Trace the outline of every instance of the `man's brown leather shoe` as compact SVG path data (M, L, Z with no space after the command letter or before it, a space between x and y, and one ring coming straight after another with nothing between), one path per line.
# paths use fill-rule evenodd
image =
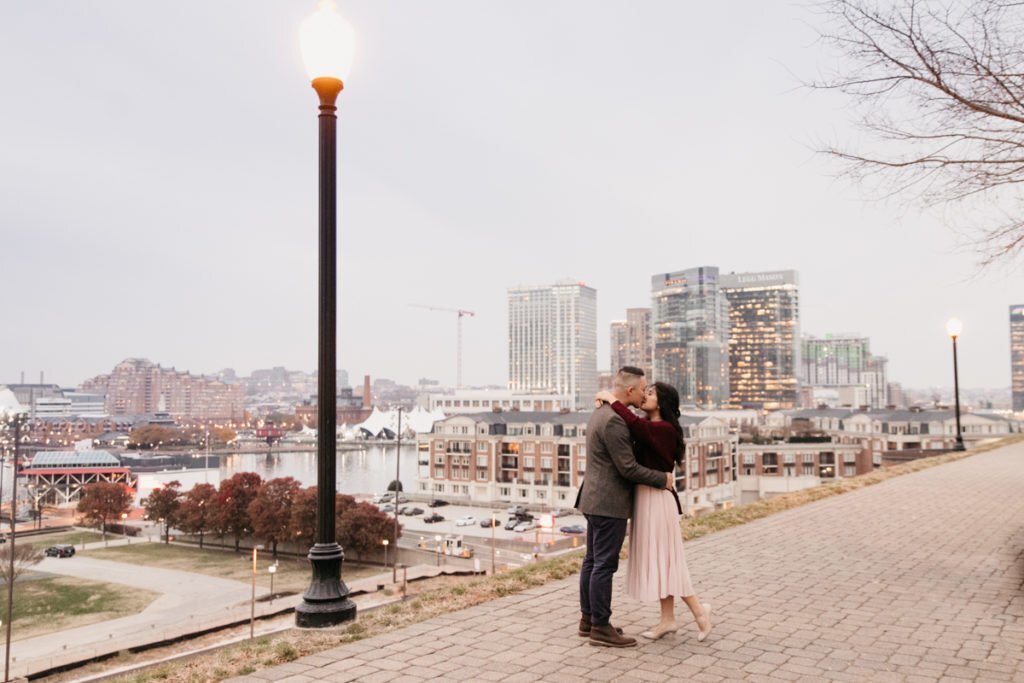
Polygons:
M616 647L620 648L625 647L631 647L636 645L636 639L622 635L620 631L609 624L602 626L592 625L590 635L589 643L593 646Z
M587 617L581 617L578 629L578 635L581 637L589 637L592 629L592 623ZM615 629L617 633L621 635L624 631L620 628L616 627Z

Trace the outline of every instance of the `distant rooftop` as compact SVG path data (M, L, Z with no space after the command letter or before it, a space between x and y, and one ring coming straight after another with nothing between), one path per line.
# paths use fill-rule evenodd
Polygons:
M45 451L37 453L33 458L29 469L72 468L97 467L118 467L122 464L116 457L104 450L90 450L88 451Z

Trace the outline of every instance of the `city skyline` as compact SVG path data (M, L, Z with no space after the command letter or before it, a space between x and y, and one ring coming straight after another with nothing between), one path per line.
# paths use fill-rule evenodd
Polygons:
M568 1L539 7L489 7L467 2L377 4L364 0L338 3L360 36L355 69L339 102L340 260L339 368L410 383L423 376L456 383L456 322L410 303L475 310L463 327L465 385L503 385L507 380L505 291L519 284L580 278L597 290L598 367L609 358L607 326L628 308L648 306L650 275L715 262L723 273L794 269L801 275L801 328L814 335L857 329L889 363L889 378L910 387L951 385L951 358L944 320L957 315L966 325L959 343L961 382L966 388L1010 386L1008 307L1018 302L1022 279L1016 266L975 272L975 259L943 225L941 210L920 213L895 203L875 203L843 178L832 161L814 154L824 140L859 138L841 96L799 89L837 58L815 43L814 12L779 2L685 8L666 1L626 7ZM118 1L80 6L45 0L0 8L0 65L9 96L0 118L5 153L0 161L1 266L9 292L0 342L0 382L46 377L73 386L134 356L203 374L277 366L311 369L315 366L315 97L302 72L295 29L314 3L225 2L203 8ZM61 83L64 102L53 102L53 83Z

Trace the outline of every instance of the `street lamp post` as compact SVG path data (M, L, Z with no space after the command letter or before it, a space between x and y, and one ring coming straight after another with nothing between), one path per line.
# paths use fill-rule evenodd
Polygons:
M440 535L436 535L435 540L437 544L437 566L440 567L441 565L442 543L441 545L442 538Z
M336 244L336 100L344 86L354 52L354 32L350 24L337 13L331 0L321 0L316 11L303 22L300 29L301 47L308 74L319 97L319 260L317 487L317 527L315 543L309 553L312 571L311 583L296 610L296 626L318 629L355 619L356 609L340 576L344 554L336 539L335 513L336 465Z
M263 548L263 546L253 546L253 589L252 600L249 601L249 640L252 640L256 632L256 558L258 554Z
M396 547L393 571L393 583L397 583L397 568L399 525L399 494L401 486L400 481L400 471L402 428L402 407L398 406L398 413L397 437L396 454L395 502L394 517L394 532Z
M122 513L121 515L123 536L128 543L130 543L130 538L127 531L127 523L128 513Z
M387 552L389 544L389 540L383 538L382 543L384 550L384 568L386 569L388 565L387 556Z
M10 670L13 614L15 554L16 532L17 471L22 435L22 429L27 420L27 414L18 414L13 417L14 437L14 443L11 484L12 482L12 490L9 547L8 545L9 559L7 590L7 604L5 645L5 657L4 680L10 681Z
M958 378L957 340L961 333L963 326L961 321L956 318L951 318L947 323L947 331L952 340L953 356L954 382L955 407L956 423L956 439L954 447L954 451L964 451L965 449L962 436L960 418L960 410Z
M268 571L270 574L270 605L274 604L273 603L274 595L274 577L276 573L278 565L276 561L275 564L269 566Z

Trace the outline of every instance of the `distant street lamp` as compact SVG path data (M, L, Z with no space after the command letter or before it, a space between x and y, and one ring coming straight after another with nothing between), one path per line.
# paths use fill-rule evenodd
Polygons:
M384 568L386 569L388 565L387 558L387 552L389 544L389 539L383 539L382 544L384 548Z
M127 521L128 513L122 513L121 515L122 525L122 529L123 535L127 542L130 543L130 538L127 531Z
M311 583L296 610L296 625L300 627L324 628L355 619L357 606L349 599L349 590L340 577L344 554L336 539L335 507L336 475L336 293L337 286L336 241L336 99L342 90L354 56L354 31L351 25L337 13L332 0L321 0L316 11L303 22L300 28L301 49L307 72L320 99L319 114L319 273L317 482L317 526L315 543L309 553L312 571Z
M946 328L948 333L952 340L953 355L954 385L956 424L956 441L954 447L954 451L965 451L962 435L960 420L960 410L958 378L957 340L962 332L963 326L961 321L956 318L951 318L947 323Z
M273 603L274 595L274 577L276 573L278 566L277 562L276 562L268 567L268 571L270 574L270 605L274 604Z
M258 556L258 550L263 549L264 545L254 545L252 549L252 567L251 590L251 605L250 628L250 639L254 638L255 605L256 595L257 562Z
M437 544L437 566L440 567L441 563L442 546L441 544L442 538L440 535L436 535L435 540Z

